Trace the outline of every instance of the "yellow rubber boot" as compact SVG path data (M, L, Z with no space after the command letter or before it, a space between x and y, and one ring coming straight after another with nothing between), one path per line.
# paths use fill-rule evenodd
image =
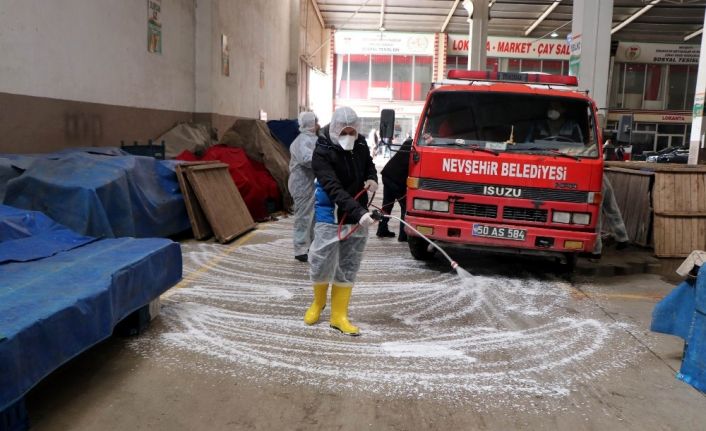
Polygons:
M311 305L305 314L304 318L304 322L308 325L312 325L318 322L320 317L321 311L325 308L327 296L328 288L328 283L317 283L313 285L314 293L314 299Z
M351 324L348 319L348 308L353 286L344 286L333 284L331 298L331 309L330 326L340 331L345 334L355 336L359 335L359 328Z

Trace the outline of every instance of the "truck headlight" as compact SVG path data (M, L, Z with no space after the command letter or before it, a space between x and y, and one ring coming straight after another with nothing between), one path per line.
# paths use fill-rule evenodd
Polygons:
M449 203L450 202L446 201L433 200L432 203L432 209L433 211L442 212L449 212Z
M552 215L552 220L554 223L558 223L569 224L571 221L571 213L568 212L554 211Z
M415 210L423 210L430 211L431 209L431 201L426 199L416 199L415 197L414 201L413 206Z
M588 213L573 213L572 218L572 223L582 225L588 225L590 222L590 214Z

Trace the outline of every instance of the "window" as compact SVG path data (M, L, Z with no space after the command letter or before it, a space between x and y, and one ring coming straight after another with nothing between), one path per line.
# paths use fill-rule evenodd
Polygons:
M392 85L393 91L392 98L396 100L412 100L412 96L413 78L412 74L413 64L413 56L394 56L393 61L392 74L393 72Z
M625 64L620 63L616 63L613 69L613 73L612 78L609 101L609 108L623 108L623 91L625 71Z
M686 90L688 79L688 66L674 65L669 65L669 75L668 94L667 109L681 110L684 109L684 105Z
M631 109L641 109L644 92L646 69L645 64L627 64L626 67L624 93L624 108Z
M542 96L531 94L484 92L440 91L434 93L428 107L423 128L424 133L418 145L453 145L461 148L476 146L501 151L542 154L557 150L569 154L585 157L597 157L594 118L588 102L580 99ZM550 109L557 110L561 115L557 118L548 120L546 112Z
M508 58L508 63L507 72L520 72L521 68L521 60L517 59L511 59L513 58L509 59Z
M663 101L662 81L663 83L663 66L656 64L650 64L646 66L647 72L645 86L645 90L643 108L646 109L652 109L656 110L663 109L664 104Z
M494 58L488 57L486 60L486 71L491 72L498 72L499 70L499 58Z
M557 60L542 60L542 72L551 74L556 75L562 75L562 62Z
M542 68L541 64L541 60L523 59L521 62L521 72L540 72Z
M433 57L429 56L414 56L414 73L413 100L418 101L424 101L427 93L431 87L433 68Z
M692 110L694 101L696 84L696 80L698 71L698 66L689 66L688 71L687 94L686 92L685 109L688 110Z
M352 99L367 99L368 95L368 80L370 64L370 56L366 55L356 55L350 54L350 63L349 86L350 90L349 97Z

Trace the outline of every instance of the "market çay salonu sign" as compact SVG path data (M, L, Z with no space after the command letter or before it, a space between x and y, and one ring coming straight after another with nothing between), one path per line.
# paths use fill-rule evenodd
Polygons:
M565 40L538 40L531 38L518 38L508 37L488 36L486 44L487 55L491 57L504 57L538 59L549 59L568 60L570 55L570 48ZM448 35L448 55L468 55L468 36L453 35Z

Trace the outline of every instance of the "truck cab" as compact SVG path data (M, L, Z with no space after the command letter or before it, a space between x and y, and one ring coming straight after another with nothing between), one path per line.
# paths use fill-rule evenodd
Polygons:
M450 71L449 80L436 85L429 93L413 140L408 181L406 222L433 240L464 245L472 248L501 252L550 256L572 265L579 253L591 253L596 242L600 211L603 165L601 138L595 103L586 93L575 90L576 77L535 74L511 74L465 71ZM407 228L410 251L416 259L428 259L433 255L427 243Z

